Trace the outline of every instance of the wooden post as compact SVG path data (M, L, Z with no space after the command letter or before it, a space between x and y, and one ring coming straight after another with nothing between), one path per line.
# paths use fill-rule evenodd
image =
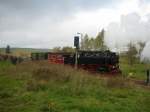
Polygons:
M75 69L77 69L78 63L78 52L76 47L75 59Z
M146 84L148 85L150 81L150 70L148 68L147 71L147 75Z

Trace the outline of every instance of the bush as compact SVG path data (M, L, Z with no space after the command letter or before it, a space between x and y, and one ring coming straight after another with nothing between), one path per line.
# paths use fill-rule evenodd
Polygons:
M26 85L28 86L26 87L28 91L32 91L45 90L48 88L47 82L46 82L43 80L37 81L33 79L31 80L29 80Z
M50 69L46 68L39 68L35 70L34 69L32 77L36 80L38 81L42 80L47 81L51 78L52 75L58 75L54 72L52 73Z
M27 85L26 89L29 91L37 91L38 89L37 83L33 80L29 80L27 83Z
M9 91L1 90L0 93L0 99L8 98L12 96L12 93Z
M116 78L112 77L110 78L106 78L103 80L102 81L104 86L108 87L109 88L120 88L125 87L126 84L124 79L119 77L114 77Z
M46 101L48 102L44 102L41 106L40 108L41 112L60 112L61 109L59 108L57 104L53 101Z
M38 81L41 80L43 80L47 82L48 81L52 80L54 81L67 82L71 79L71 75L76 73L74 72L76 71L72 71L74 70L70 68L72 67L66 67L59 65L60 66L56 65L48 65L46 66L40 67L42 66L40 66L34 69L32 74L32 78Z

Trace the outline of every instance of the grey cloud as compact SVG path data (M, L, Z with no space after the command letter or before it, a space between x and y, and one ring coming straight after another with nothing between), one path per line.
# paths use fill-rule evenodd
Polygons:
M120 0L116 0L115 2L112 0L89 0L91 1L85 0L0 0L0 10L1 8L0 12L1 16L22 16L26 18L33 19L39 18L44 15L48 15L55 19L59 17L62 18L69 15L76 13L78 11L85 10L89 10L106 7L112 6Z
M12 7L17 9L18 7L19 9L34 8L32 9L39 7L37 8L42 8L46 7L46 8L48 7L52 9L55 8L62 8L63 6L63 10L64 9L68 7L73 9L77 7L88 8L93 8L102 7L110 5L112 5L112 3L115 3L119 1L119 0L92 0L89 1L85 0L0 0L1 4L2 4L6 6Z
M2 45L1 43L0 46L3 46L7 44L11 44L14 46L21 46L19 47L26 46L34 46L34 44L39 44L39 41L44 38L44 39L48 41L52 40L52 38L60 38L61 34L57 37L56 34L58 35L57 27L64 21L66 21L71 18L76 13L83 10L93 10L98 8L107 7L111 6L117 2L118 0L115 2L112 0L60 0L0 0L0 40L2 41ZM53 46L58 44L57 42L53 42L52 44ZM45 45L44 43L48 43L43 41L43 47ZM51 33L46 33L49 32Z

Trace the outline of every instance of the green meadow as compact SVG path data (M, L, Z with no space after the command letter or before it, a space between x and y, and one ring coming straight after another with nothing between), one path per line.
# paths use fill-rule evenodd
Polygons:
M125 62L125 59L121 59L121 65L122 75L110 77L101 77L101 74L88 73L88 72L81 70L76 70L68 66L56 65L52 65L46 62L24 62L17 65L13 65L8 62L0 62L0 112L150 112L150 87L148 86L137 84L130 80L129 79L131 78L143 80L145 79L145 64L136 64L131 67ZM132 72L132 77L127 75Z

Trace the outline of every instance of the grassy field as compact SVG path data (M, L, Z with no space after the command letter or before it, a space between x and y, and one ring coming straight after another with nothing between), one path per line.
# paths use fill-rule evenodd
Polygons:
M117 77L107 78L96 76L96 74L91 74L81 70L77 71L69 67L60 66L56 65L52 65L45 62L28 62L17 65L16 66L12 65L8 62L0 62L0 112L150 112L150 91L149 87L142 86L134 84L133 82L126 79L120 76ZM130 72L130 70L128 71L128 67L123 68L123 74ZM144 71L142 71L143 75L139 77L144 77ZM128 65L122 65L121 67L127 66ZM139 76L135 74L135 76Z
M146 64L142 63L137 60L133 65L129 65L129 64L126 57L122 56L121 58L120 56L120 68L122 72L123 75L127 77L130 77L138 79L146 79L146 70L149 69L150 69L150 64Z

